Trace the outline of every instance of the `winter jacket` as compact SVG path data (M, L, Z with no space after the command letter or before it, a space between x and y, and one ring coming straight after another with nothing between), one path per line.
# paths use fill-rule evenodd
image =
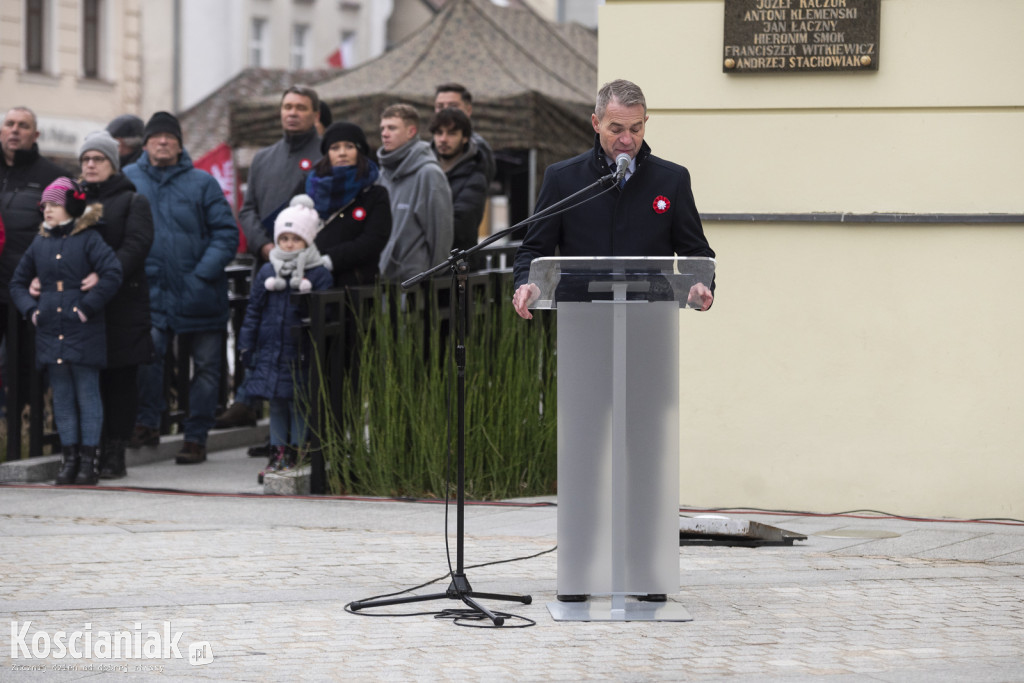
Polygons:
M495 178L497 169L493 151L490 145L484 138L474 131L471 135L471 139L483 156L482 157L486 179L488 186Z
M147 363L153 360L154 350L151 334L149 288L145 273L145 262L153 242L153 219L148 199L135 191L135 186L123 174L117 174L100 183L84 184L88 202L99 201L103 206L103 215L95 228L113 250L122 268L122 284L106 309L108 367L122 367Z
M11 300L28 320L38 310L36 322L36 353L37 367L53 364L66 363L103 367L107 361L104 309L120 286L122 275L121 267L113 251L93 227L102 213L101 205L91 204L80 218L49 230L42 227L19 263L11 279L10 290ZM99 282L85 293L80 289L81 280L94 271L99 277ZM41 293L38 300L29 294L28 287L35 276L40 280ZM79 316L79 310L86 316L84 323Z
M365 186L347 206L331 216L317 236L315 242L321 254L329 257L331 261L334 287L338 287L373 284L377 278L380 255L388 241L392 230L391 209L387 190L378 185Z
M238 341L239 352L247 369L245 388L250 395L268 399L290 399L294 397L293 376L303 378L308 364L296 363L304 343L303 332L298 329L307 313L307 298L290 289L268 292L265 286L266 279L274 275L274 267L269 262L260 268L251 288L249 301ZM330 289L333 277L326 268L319 266L305 272L315 291ZM302 300L298 303L293 302L293 296Z
M601 194L594 189L594 197L570 210L531 224L514 260L514 278L516 288L528 281L530 265L534 258L558 254L562 256L715 256L706 239L692 193L689 172L683 167L652 155L650 147L644 141L636 158L635 170L623 187L616 186ZM597 135L593 150L547 167L537 203L537 212L571 195L611 172Z
M183 151L177 165L157 168L151 164L145 151L137 163L124 168L124 173L149 201L154 219L154 240L145 264L145 273L149 284L152 327L182 333L224 330L229 316L227 277L224 268L234 257L239 242L238 229L230 208L217 181L207 172L194 168L187 151Z
M6 240L3 252L0 256L0 303L10 303L7 285L22 256L35 236L42 217L38 205L42 191L51 182L66 173L63 169L41 156L36 144L29 150L20 150L15 153L13 165L9 166L4 155L0 153L0 218L5 228Z
M321 158L320 139L315 129L305 134L286 135L276 143L257 152L250 165L246 193L239 215L239 221L245 234L248 251L259 258L264 245L273 243L273 226L277 213L287 206L293 194L292 190L302 181L313 166Z
M446 177L427 142L415 139L392 151L377 150L381 169L381 184L387 189L391 203L392 231L380 259L381 278L400 282L428 269L446 259L452 247L453 237L453 216L451 194Z
M453 248L464 250L476 245L479 237L479 226L484 214L487 196L486 160L483 153L472 139L468 143L466 149L446 172L452 194L454 233Z

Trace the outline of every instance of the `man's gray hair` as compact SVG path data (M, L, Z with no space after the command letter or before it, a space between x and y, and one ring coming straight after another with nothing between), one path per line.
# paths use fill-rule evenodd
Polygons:
M614 100L623 106L628 107L639 105L643 105L645 116L647 112L645 97L639 86L632 82L622 79L618 79L602 85L598 93L595 108L595 113L598 119L602 119L609 104Z
M5 112L3 121L6 120L7 116L10 112L17 111L22 111L28 113L32 119L33 129L38 129L38 122L36 114L33 110L26 106L15 106L10 108Z

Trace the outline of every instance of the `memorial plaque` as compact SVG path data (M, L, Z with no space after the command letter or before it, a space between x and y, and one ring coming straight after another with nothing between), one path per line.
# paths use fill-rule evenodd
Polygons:
M842 71L871 71L879 69L880 0L725 0L725 18L723 71L728 73L805 72Z

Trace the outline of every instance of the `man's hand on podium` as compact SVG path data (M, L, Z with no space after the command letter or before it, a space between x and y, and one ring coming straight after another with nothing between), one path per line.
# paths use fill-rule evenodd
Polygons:
M711 307L713 300L713 295L710 289L702 283L696 283L691 287L688 295L687 304L703 311L707 310Z
M538 299L540 295L540 291L536 284L529 283L520 286L515 292L512 301L514 307L518 315L522 318L527 320L532 319L533 315L527 308Z

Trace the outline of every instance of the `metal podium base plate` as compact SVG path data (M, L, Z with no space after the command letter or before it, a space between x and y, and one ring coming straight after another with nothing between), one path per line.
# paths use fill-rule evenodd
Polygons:
M660 603L626 600L623 609L613 609L612 599L592 599L585 602L549 602L546 606L554 621L663 621L682 622L693 621L692 617L683 605L671 601Z

